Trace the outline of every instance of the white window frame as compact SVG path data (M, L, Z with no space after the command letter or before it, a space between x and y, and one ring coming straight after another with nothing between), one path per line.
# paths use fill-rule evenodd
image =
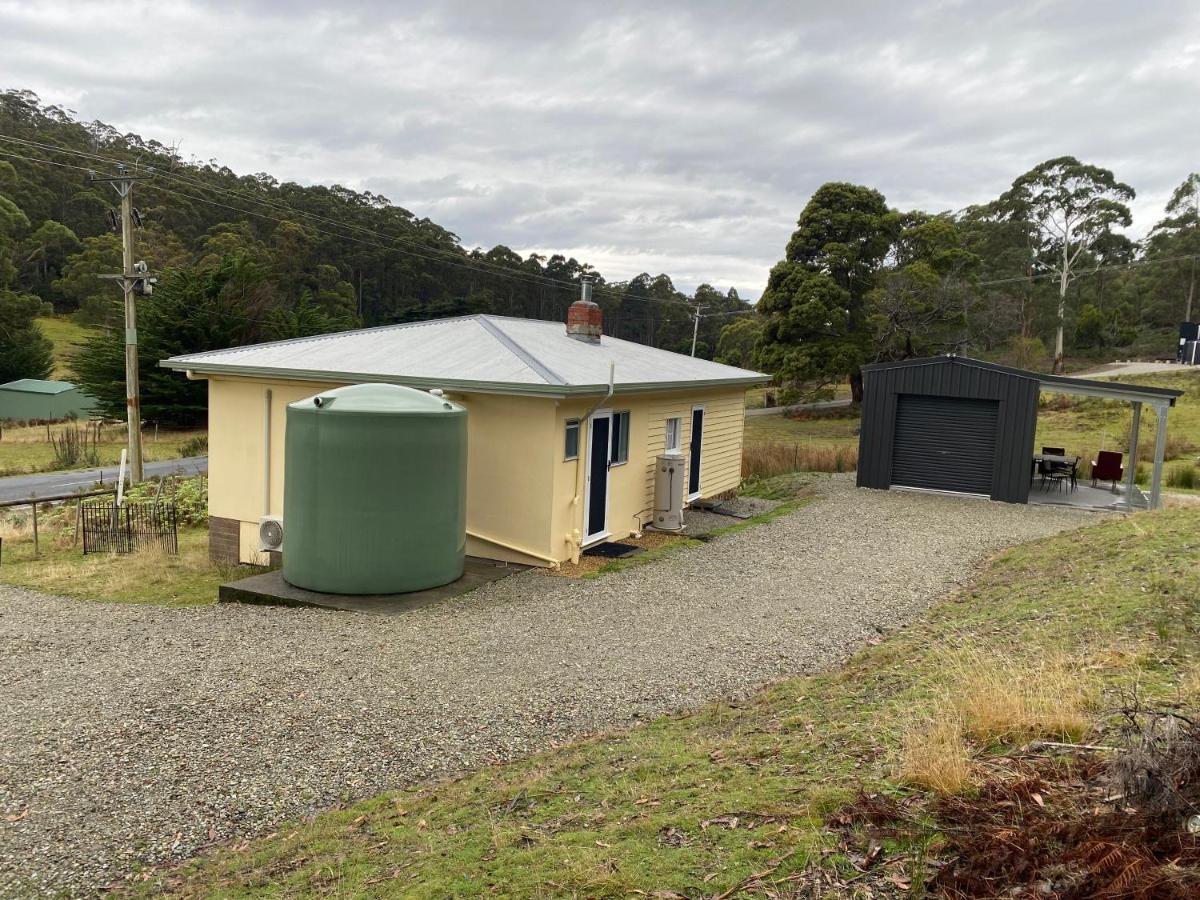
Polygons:
M629 430L631 419L631 410L616 410L611 413L610 428L610 468L627 464L629 459ZM619 440L616 448L611 447L612 440L616 424L619 420L623 421ZM624 443L625 459L619 459L617 454Z
M677 453L681 452L682 442L682 416L672 416L665 419L665 432L664 436L665 444L665 452L670 453ZM672 430L672 423L675 425Z
M703 445L704 423L708 420L705 405L698 404L693 406L688 418L689 426L689 443L687 455L688 463L687 469L689 483L690 479L691 458L692 454L691 447L693 436L692 430L694 423L694 413L699 410L702 414L702 423L700 439L701 448L700 461L697 476L697 492L686 494L686 499L689 503L701 497L703 490Z
M576 418L566 419L563 435L564 443L563 447L564 451L563 461L573 461L579 459L580 442L582 435L582 430L580 420ZM567 435L573 427L576 433L575 442L575 455L567 455Z

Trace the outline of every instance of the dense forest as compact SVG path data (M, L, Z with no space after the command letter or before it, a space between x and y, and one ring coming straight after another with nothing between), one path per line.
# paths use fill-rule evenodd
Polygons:
M121 346L109 329L120 321L120 290L104 276L121 269L112 187L91 181L123 166L140 177L135 190L137 254L161 280L140 307L144 415L152 421L189 423L204 418L204 390L155 367L166 355L341 329L480 312L562 320L584 273L595 275L607 333L683 353L691 348L694 303L702 305L697 354L774 372L792 392L816 395L849 378L866 362L946 351L1000 354L1024 365L1062 364L1063 354L1145 345L1143 352L1171 352L1169 329L1191 312L1200 242L1200 176L1188 175L1144 242L1124 237L1133 190L1109 172L1064 156L1019 176L1004 195L961 211L937 213L891 209L878 190L837 182L821 186L808 203L757 307L706 284L687 297L663 274L614 283L573 257L521 255L504 246L468 249L455 234L370 192L279 182L268 174L238 175L219 163L183 160L174 149L43 103L28 91L0 92L0 377L43 377L51 368L50 349L32 319L41 312L68 314L100 328L75 363L76 374L111 414L123 414Z

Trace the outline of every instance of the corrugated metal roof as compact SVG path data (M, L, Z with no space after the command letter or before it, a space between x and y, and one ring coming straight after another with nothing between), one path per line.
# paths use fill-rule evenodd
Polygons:
M391 382L431 387L455 387L493 392L556 395L593 391L607 386L610 363L615 365L615 386L627 390L667 389L700 383L749 384L765 382L770 376L605 336L598 346L568 337L563 323L485 315L472 316L380 327L180 356L161 361L164 367L208 374L235 374L285 378Z
M57 381L34 379L26 378L0 384L0 390L15 391L40 394L48 394L52 395L74 390L76 386L72 383Z
M1043 374L990 362L948 354L946 355L877 363L863 366L866 371L905 367L939 365L961 365L1037 381L1042 389L1065 393L1072 393L1128 401L1166 401L1171 407L1184 392L1176 389L1137 385L1118 381L1089 379L1061 375Z

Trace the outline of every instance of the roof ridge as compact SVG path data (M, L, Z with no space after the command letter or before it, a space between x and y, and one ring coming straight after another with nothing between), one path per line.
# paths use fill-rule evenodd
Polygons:
M477 314L475 318L486 331L549 384L564 385L568 384L567 380L544 364L507 333L487 314Z

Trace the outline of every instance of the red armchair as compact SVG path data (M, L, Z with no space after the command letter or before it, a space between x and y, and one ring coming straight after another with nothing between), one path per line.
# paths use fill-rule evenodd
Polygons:
M1091 462L1091 476L1093 488L1097 481L1112 481L1114 490L1117 482L1123 480L1124 468L1122 462L1123 454L1115 451L1099 451L1096 459Z

